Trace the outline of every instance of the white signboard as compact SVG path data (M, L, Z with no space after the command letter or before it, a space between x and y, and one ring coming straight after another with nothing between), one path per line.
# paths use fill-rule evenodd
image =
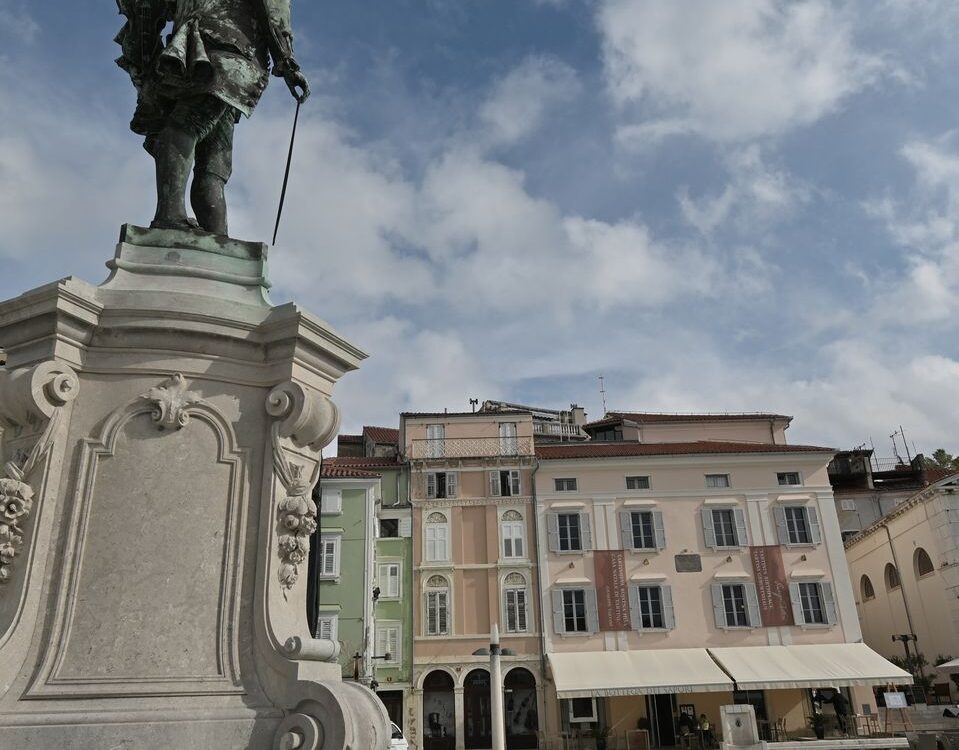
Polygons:
M885 705L887 709L903 709L907 708L907 702L905 693L901 692L886 692L884 695Z

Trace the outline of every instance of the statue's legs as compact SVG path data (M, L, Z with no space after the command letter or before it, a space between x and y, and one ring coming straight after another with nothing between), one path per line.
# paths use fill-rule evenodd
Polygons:
M159 228L195 228L196 224L187 217L185 202L186 186L197 150L197 146L215 130L230 108L223 102L211 96L189 98L179 102L174 108L166 125L157 136L153 149L156 165L156 176L158 200L157 211L152 226ZM222 201L222 223L225 229L225 201ZM214 228L207 231L218 231Z
M234 119L232 112L227 112L209 135L197 144L195 165L191 193L191 203L200 226L207 231L223 235L228 235L227 212L224 190L232 174L232 166Z

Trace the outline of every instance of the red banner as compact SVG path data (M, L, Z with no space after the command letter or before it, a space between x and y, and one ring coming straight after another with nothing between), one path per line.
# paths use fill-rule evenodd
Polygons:
M752 546L750 551L762 622L764 627L790 626L794 624L789 588L780 546Z
M597 591L599 626L600 631L627 631L631 629L628 590L625 568L625 558L623 550L596 550L594 554L594 561Z

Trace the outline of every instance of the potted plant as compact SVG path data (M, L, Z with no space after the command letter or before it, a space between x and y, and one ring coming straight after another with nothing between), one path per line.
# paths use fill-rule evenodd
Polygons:
M596 750L606 750L607 746L607 739L611 731L611 727L608 726L602 727L598 725L591 730L591 734L595 741Z
M818 740L821 740L825 738L825 719L822 713L815 712L810 716L808 718L811 726Z

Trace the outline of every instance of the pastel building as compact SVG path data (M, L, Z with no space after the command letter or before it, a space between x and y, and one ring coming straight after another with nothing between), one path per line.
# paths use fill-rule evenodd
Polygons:
M909 677L863 644L827 467L835 451L815 446L788 445L784 435L791 419L780 415L662 415L617 412L584 427L593 439L588 443L536 446L536 520L544 642L549 668L541 729L548 744L608 727L615 747L624 747L630 732L646 731L652 747L676 745L680 714L704 715L716 726L722 704L753 704L765 737L805 731L812 688L845 689L854 708L876 711L871 686Z
M543 701L543 662L535 564L533 493L534 444L531 412L505 408L489 413L402 413L398 434L403 458L409 463L413 530L413 685L415 722L406 733L412 747L422 750L461 750L492 747L489 656L475 653L488 648L492 625L498 622L503 648L509 650L503 659L507 744L508 748L538 748Z
M907 634L917 636L909 644L910 652L922 654L929 665L922 671L931 678L934 692L942 699L957 696L956 684L948 675L935 673L934 667L938 657L959 657L959 474L952 474L912 492L846 541L846 553L865 642L886 657L904 656L903 644L892 637Z

